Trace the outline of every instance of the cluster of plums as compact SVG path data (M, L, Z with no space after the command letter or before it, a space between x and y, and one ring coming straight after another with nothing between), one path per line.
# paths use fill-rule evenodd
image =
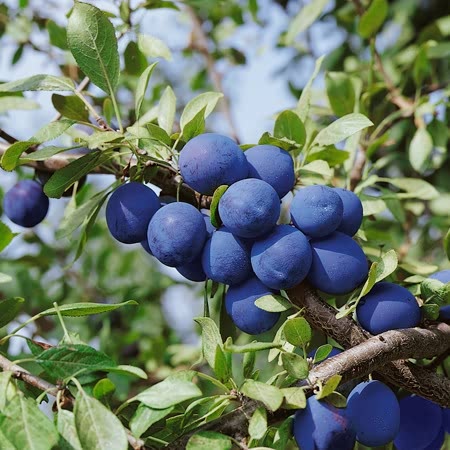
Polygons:
M353 450L356 441L368 447L378 447L394 442L396 450L440 450L444 441L446 432L450 434L450 408L444 409L432 402L416 395L407 395L398 400L394 392L383 383L377 380L358 383L349 394L346 408L337 408L326 401L319 401L314 395L308 399L306 408L297 411L294 418L293 431L297 443L302 450ZM329 358L342 352L334 346L328 357ZM313 357L313 351L308 355Z

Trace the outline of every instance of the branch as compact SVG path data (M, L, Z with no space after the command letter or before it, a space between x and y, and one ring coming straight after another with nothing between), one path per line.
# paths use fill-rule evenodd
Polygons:
M13 137L6 132L2 129L0 129L0 138L4 139L4 140L10 144L17 142L17 139Z
M201 20L200 19L192 8L188 7L186 8L192 21L194 28L192 36L193 37L191 45L192 49L200 53L204 58L209 75L216 90L223 93L223 112L230 128L230 133L233 139L239 143L238 133L234 122L228 97L225 95L222 80L222 76L216 68L214 59L208 49L208 42L207 37L203 29Z

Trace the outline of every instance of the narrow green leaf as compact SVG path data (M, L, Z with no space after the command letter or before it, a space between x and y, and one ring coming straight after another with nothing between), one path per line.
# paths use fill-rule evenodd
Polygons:
M214 371L217 378L223 383L227 383L232 376L231 365L231 359L228 359L223 349L220 345L217 345L214 366Z
M136 305L138 304L135 300L131 300L124 302L115 304L93 303L76 303L64 305L59 305L58 310L63 316L78 317L86 316L113 311L123 306L132 305ZM58 314L55 308L51 308L39 313L39 317L49 316Z
M310 326L306 319L302 317L296 317L298 318L289 319L285 324L283 329L284 335L287 341L291 344L298 347L302 347L307 345L310 341L312 337L312 331Z
M205 107L196 114L192 120L185 124L184 128L182 132L183 140L188 141L194 137L204 133L205 129Z
M125 69L126 73L136 76L140 76L148 66L147 58L145 56L141 51L138 46L136 42L130 41L127 46L124 52L123 57L124 55ZM127 3L122 3L123 5Z
M256 357L256 352L254 351L250 351L252 352L248 352L244 353L242 367L243 365L243 374L244 378L252 378L253 373L255 365Z
M18 110L32 110L37 109L40 107L39 103L29 99L21 97L15 96L0 96L0 114L7 113L11 111Z
M35 91L74 91L75 87L73 82L70 78L62 77L58 77L50 75L36 75L25 78L6 83L0 84L0 92L12 92Z
M435 198L439 197L439 192L429 183L424 180L417 178L378 178L377 181L390 183L402 190L406 191L406 193L401 193L397 194L397 197L403 199L410 198L424 200L431 200Z
M376 284L391 274L396 270L398 263L398 258L395 250L390 250L382 256L381 260L377 263L376 280Z
M59 409L57 416L57 429L59 433L63 438L68 449L73 450L83 450L77 434L75 423L75 418L73 412L63 409Z
M138 34L138 46L143 54L149 57L155 58L160 57L170 61L172 60L172 55L167 45L161 40L153 36L141 34Z
M90 149L95 149L100 148L103 144L110 143L117 143L121 142L124 138L123 134L115 131L101 131L99 132L95 132L85 139Z
M320 393L316 394L317 399L322 399L333 393L340 383L342 376L335 374L328 380L319 392Z
M43 147L31 153L25 155L18 160L17 165L21 165L26 164L32 161L44 161L51 157L55 155L63 152L69 149L65 147L47 146L49 147Z
M17 234L18 233L13 233L9 227L4 223L0 221L0 252L4 250L11 242Z
M99 401L94 398L87 395L83 390L79 390L76 398L74 412L75 424L82 449L100 450L104 449L113 450L128 450L128 442L125 430L119 419L107 408Z
M193 382L166 378L166 379L139 393L134 399L142 403L151 408L158 409L165 409L191 399L201 396L202 392Z
M388 12L388 4L386 0L373 0L367 10L362 16L358 26L358 32L362 37L367 38L373 36L377 32L384 22L387 16Z
M286 388L281 389L284 397L283 408L286 409L303 409L307 406L306 396L304 390L300 388L294 387Z
M80 2L76 2L68 21L67 32L67 38L68 46L76 61L79 66L85 74L97 86L108 94L112 96L119 79L119 73L120 65L117 41L114 28L112 24L101 10L94 6Z
M309 373L308 364L306 360L297 354L285 352L281 354L281 358L284 369L288 372L288 374L298 380L302 380L307 378Z
M244 353L261 351L276 348L280 348L282 344L273 342L260 342L254 341L248 344L238 345L230 344L226 342L224 345L224 350L232 353Z
M171 87L167 86L164 91L160 99L158 107L158 122L159 126L165 130L169 135L172 133L173 125L175 117L176 109L176 98L174 93Z
M140 438L147 430L149 428L154 424L168 416L174 409L174 407L170 407L165 409L153 409L148 407L141 403L132 417L130 421L130 428L132 432L135 437Z
M36 144L36 142L30 141L18 141L8 147L8 148L3 155L1 161L1 166L4 170L8 171L12 171L16 167L18 162L21 155L32 146Z
M205 317L199 317L194 320L201 326L202 332L202 346L203 354L210 367L214 370L216 351L217 345L223 349L223 344L219 329L213 320L209 318Z
M248 432L249 432L251 438L259 440L263 438L267 430L267 414L265 408L260 407L255 410L249 422Z
M220 185L214 192L210 208L210 213L211 223L214 227L219 228L222 223L219 213L219 202L221 198L228 188L228 185Z
M413 137L409 146L408 153L409 160L411 165L417 173L423 174L431 164L430 157L433 150L433 143L432 138L430 134L425 127L419 127L416 131Z
M55 109L63 116L69 119L77 121L85 122L89 122L89 113L86 106L80 98L76 96L65 96L58 94L52 94L52 103Z
M448 259L450 260L450 228L445 236L443 244L444 244L444 249L446 253Z
M311 151L308 155L306 162L310 162L318 160L323 160L327 162L330 167L335 167L340 165L349 160L350 154L347 150L341 150L337 149L334 145L324 147L321 151L321 149L317 149L316 151Z
M277 387L273 386L260 382L252 380L246 380L242 386L240 390L243 394L252 399L260 401L271 411L275 411L281 406L283 399L283 395L281 391Z
M286 138L296 142L301 145L305 145L306 135L306 131L302 121L299 116L295 112L290 110L287 110L280 113L275 122L274 129L274 136L278 138Z
M145 371L138 367L129 365L117 365L119 366L111 367L107 367L106 371L124 375L129 375L138 377L142 379L148 379L147 373Z
M146 92L151 75L157 63L154 63L147 67L139 78L136 89L135 94L135 108L136 120L138 121L140 116L142 104L145 97L145 92Z
M46 26L49 36L50 43L55 46L63 50L68 50L67 43L67 32L65 28L58 25L52 20L47 20Z
M326 359L332 350L333 349L332 345L328 344L324 344L318 348L317 349L314 356L313 363L315 364L320 362Z
M353 84L349 75L343 72L328 72L325 78L327 94L333 112L338 116L344 116L353 112L355 104L355 92Z
M37 143L41 143L53 140L60 136L76 122L74 120L66 119L61 119L58 121L51 122L40 129L37 132L30 140Z
M206 92L190 100L183 111L180 120L180 127L182 131L186 125L194 119L197 114L205 108L204 118L208 117L211 113L215 107L219 99L223 97L223 93L211 92Z
M323 146L335 144L351 136L361 130L371 126L374 124L365 116L358 113L352 113L338 119L325 128L320 131L315 138L312 144Z
M292 303L289 300L282 296L273 294L274 295L266 295L257 299L254 304L259 308L271 312L282 312L287 311L293 307Z
M194 434L189 440L186 447L186 450L232 450L232 443L229 437L213 431L201 431Z
M9 371L0 372L0 411L4 411L7 404L11 401L13 397L17 395L17 388L12 379L13 372Z
M7 299L0 302L0 328L4 327L13 320L14 320L22 308L22 304L24 303L24 299L19 297L12 297L14 298Z
M326 402L336 407L337 408L345 408L347 405L347 400L345 396L340 393L335 391L330 394L326 397Z

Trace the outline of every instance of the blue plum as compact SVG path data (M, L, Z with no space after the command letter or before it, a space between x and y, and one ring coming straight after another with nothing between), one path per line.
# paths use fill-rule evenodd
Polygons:
M436 437L432 442L431 444L424 448L424 450L441 450L445 439L445 428L442 426L438 433Z
M168 266L174 267L178 267L194 261L200 254L203 248L207 235L205 221L203 215L193 206L187 203L181 202L176 202L165 205L155 213L148 226L148 232L147 236L150 249L153 254L159 261Z
M309 236L316 238L327 236L335 231L341 223L344 209L342 199L335 190L330 187L319 185L305 187L301 189L295 194L290 207L290 212L293 223L301 231Z
M351 191L340 188L335 188L334 190L340 197L343 203L343 215L342 220L337 229L339 231L351 236L355 235L361 225L363 218L363 209L361 201L358 196Z
M20 226L30 228L35 226L41 222L47 214L49 207L49 198L44 194L42 185L36 181L27 179L18 182L4 195L3 206L5 214L11 221Z
M217 229L212 225L210 216L203 214L203 215L205 222L207 233L208 237L211 237L212 233Z
M257 145L245 151L245 155L249 166L249 178L258 178L270 184L276 191L281 199L295 186L295 176L293 160L290 154L284 150L272 145Z
M207 195L212 195L217 187L221 185L230 185L239 180L246 178L249 170L247 161L241 148L231 139L223 135L212 133L205 133L195 137L185 145L180 154L179 161L179 168L184 181L192 188L198 192Z
M259 308L255 305L255 301L259 298L265 295L270 295L275 293L255 277L253 277L240 284L229 287L226 295L225 304L227 313L232 319L237 328L251 335L256 335L270 330L277 322L281 313L268 312Z
M442 320L446 320L446 321L450 320L450 305L446 305L446 306L441 307L439 313L439 319Z
M197 282L201 282L206 280L206 275L203 269L202 263L201 256L192 261L176 268L177 271L183 276L189 280Z
M431 444L438 436L442 426L443 418L442 410L440 406L430 401L418 396L407 396L399 401L400 407L400 426L399 431L394 440L394 444L398 450L424 449Z
M153 256L153 254L149 246L147 238L146 238L140 243L142 247L146 252L152 256Z
M444 270L436 272L428 277L429 278L434 279L440 281L445 284L446 283L450 282L450 269L446 270Z
M240 283L249 277L252 273L249 244L233 234L224 226L215 231L206 243L202 255L202 261L203 269L209 279L225 284L231 285Z
M257 179L251 178L236 182L228 188L219 201L219 214L224 225L234 234L240 237L247 238L255 238L263 235L267 233L275 226L280 214L280 200L275 190L267 182Z
M450 408L444 408L443 411L443 419L444 425L446 432L450 434Z
M345 234L336 232L326 237L312 240L310 242L312 249L313 259L310 271L307 277L308 281L316 288L326 293L338 295L349 293L357 287L366 279L368 272L368 267L366 258L361 248L352 238Z
M288 225L277 225L272 233L260 240L255 242L251 251L251 261L252 267L257 277L267 286L274 289L288 289L293 287L300 283L307 275L312 263L312 251L308 240L303 233L295 228Z
M355 433L352 428L349 416L346 408L339 409L329 404L325 401L318 401L314 395L308 399L306 408L297 411L294 418L293 431L295 439L299 447L303 450L352 450L355 444Z
M376 380L359 383L348 396L347 405L347 409L351 419L353 427L357 435L356 439L365 446L372 447L385 445L392 441L396 436L399 430L400 424L400 408L399 403L393 391L383 383Z
M389 330L413 327L417 326L420 322L421 316L420 308L413 294L405 288L396 284L387 282L378 282L369 293L360 300L356 309L356 314L358 321L363 328L373 334L379 334Z
M106 219L109 230L112 236L117 240L123 243L129 244L142 242L146 237L148 225L152 217L160 207L160 202L157 196L149 187L137 182L131 182L122 185L112 193L108 201L106 209Z

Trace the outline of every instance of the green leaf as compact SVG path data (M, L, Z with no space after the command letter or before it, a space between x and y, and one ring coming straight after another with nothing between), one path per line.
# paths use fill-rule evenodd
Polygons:
M371 3L369 8L364 13L362 16L358 26L358 33L364 38L368 38L374 35L379 29L383 24L387 16L388 12L388 4L386 0L373 0Z
M54 377L64 379L82 373L87 373L101 370L105 370L116 365L115 361L106 354L86 345L74 344L75 345L54 347L44 351L36 358L36 362L41 365L44 369Z
M420 47L418 52L414 61L412 73L413 77L416 87L421 88L424 83L425 78L427 78L431 73L432 67L428 59L427 54L427 44L425 43Z
M375 282L377 283L381 281L391 274L396 270L398 263L398 258L395 250L390 250L382 256L381 260L378 262L377 267L376 274L376 278Z
M244 353L242 367L243 365L243 374L244 378L252 378L253 373L255 365L256 357L256 352L254 351L250 351L252 352L248 352Z
M192 436L187 443L186 450L232 450L232 443L229 437L213 431L200 431Z
M186 142L198 135L204 133L205 129L205 112L206 108L204 108L196 114L192 120L185 124L184 129L183 127L182 134L183 138Z
M163 41L153 36L140 34L138 36L138 46L142 53L148 57L153 57L155 58L160 57L170 61L172 60L172 55L169 48L167 46Z
M0 114L9 112L15 110L32 110L37 109L40 107L39 103L26 98L15 96L2 96L0 99Z
M211 223L214 227L219 228L222 223L219 213L219 202L221 198L228 188L228 185L221 185L214 191L213 196L210 207L210 215Z
M342 376L336 374L331 377L330 378L321 389L317 395L316 393L316 398L318 399L322 399L333 393L340 383Z
M347 400L345 396L338 392L333 392L326 397L326 402L336 407L337 408L345 408L347 405Z
M265 408L260 407L255 410L249 422L248 430L249 434L252 439L262 439L267 431L267 414Z
M12 297L14 298L7 299L0 302L0 328L4 327L13 320L14 320L22 308L22 304L24 303L24 299L19 297Z
M353 84L349 75L343 72L328 72L325 78L327 95L333 112L338 116L344 116L353 112L355 104L355 92Z
M18 160L17 165L21 165L26 164L32 161L44 161L51 157L65 151L69 149L65 147L47 146L49 147L44 147L37 150L31 153L25 155Z
M125 430L119 419L107 408L99 401L87 395L83 390L79 390L76 398L74 412L75 424L82 449L102 450L100 449L117 450L128 450L128 442Z
M130 41L127 46L124 52L125 71L131 75L137 76L141 75L148 65L147 60L145 56L140 50L136 42ZM122 3L123 5L127 3Z
M169 135L172 133L173 125L175 117L176 109L176 98L174 93L171 87L167 86L164 91L160 99L158 107L158 122L159 126L165 130Z
M201 396L203 394L198 387L193 383L189 381L165 378L166 379L139 393L134 399L142 403L151 408L158 409L165 409L191 399Z
M93 303L76 303L64 305L59 305L58 308L59 313L63 316L78 317L86 316L113 311L123 306L131 305L135 305L139 304L134 300L130 300L125 302L115 304ZM49 316L53 315L57 315L57 311L55 308L51 308L39 313L39 317Z
M123 375L129 375L138 377L142 379L148 379L147 373L145 371L138 367L130 365L117 365L119 366L112 367L108 367L106 370L111 373L115 373Z
M0 284L6 283L12 281L13 278L11 276L0 272Z
M209 318L205 317L200 317L193 320L201 326L202 332L202 347L203 355L210 367L214 370L215 361L216 355L216 351L217 345L223 349L223 344L219 329L213 320Z
M208 117L211 113L215 107L219 99L223 97L223 93L210 92L203 93L189 101L183 111L180 120L180 127L183 132L185 126L195 118L199 112L205 109L204 118Z
M429 132L423 127L419 127L416 131L411 141L408 152L409 162L416 172L423 174L431 164L430 158L433 148L433 143L432 138Z
M68 50L67 43L67 32L65 28L58 25L52 20L47 20L46 24L46 28L48 32L49 36L50 43L55 46L63 50Z
M79 97L75 96L65 96L57 94L52 94L52 102L55 109L63 116L76 121L89 122L89 113L84 103Z
M95 132L85 139L90 149L96 149L107 143L116 143L121 142L124 138L123 134L115 131L101 131L99 132Z
M157 63L154 63L147 67L139 78L136 89L135 94L135 108L136 120L138 121L141 111L142 104L145 97L145 92L146 92L151 75Z
M391 183L393 185L406 192L407 193L398 193L397 196L398 198L405 199L410 198L424 200L431 200L435 198L439 197L439 192L429 183L424 180L417 178L377 178L378 181L381 182Z
M140 404L132 417L130 421L130 428L132 433L135 437L140 438L147 430L149 428L154 424L168 416L174 409L174 407L170 407L165 409L152 409L147 406Z
M0 92L12 92L35 91L74 91L75 87L73 82L70 78L53 76L51 75L35 75L33 76L17 80L7 83L0 84Z
M444 249L446 253L448 259L450 260L450 228L445 236L444 241Z
M51 122L40 129L37 132L30 140L37 143L41 143L49 141L55 139L61 135L75 123L75 120L65 119L61 119L58 121Z
M319 132L315 138L312 145L316 145L323 146L335 144L351 136L361 130L371 126L374 124L365 116L358 113L352 113L338 119Z
M327 162L330 167L338 166L342 164L349 159L350 155L349 151L341 150L337 149L334 145L329 145L331 146L326 146L323 150L313 151L310 152L306 160L308 162L319 160L323 160Z
M227 342L224 345L224 350L233 353L244 353L261 351L276 348L280 348L282 344L274 342L261 342L253 341L253 342L246 344L241 345L237 345L231 344Z
M279 114L275 122L274 129L274 136L278 138L286 138L290 140L294 141L303 146L306 140L306 131L302 121L298 115L294 112L290 110L286 110Z
M305 318L301 317L298 317L293 319L289 319L285 324L283 330L285 338L289 343L295 346L299 347L303 347L307 345L310 341L312 337L312 333L311 328L309 324Z
M433 320L437 320L439 316L440 309L439 305L435 304L424 304L421 308L425 317L428 319Z
M260 297L255 301L255 305L259 308L271 312L282 312L287 311L293 307L292 303L287 299L280 295L271 294L273 295L267 295Z
M288 374L298 380L302 380L307 378L309 373L308 364L306 360L297 354L285 352L281 354L281 358L284 369L288 372Z
M281 391L277 387L273 386L260 382L252 380L245 380L245 381L240 390L246 396L255 400L260 401L271 411L275 411L281 406L283 399L283 395Z
M315 67L313 73L302 91L301 95L297 104L296 110L301 120L305 123L309 113L311 100L311 91L312 85L320 70L323 61L325 57L325 54L316 60Z
M291 22L289 26L286 34L284 40L285 45L292 45L297 35L309 28L319 17L327 4L328 4L328 0L315 0L302 7L300 11L297 15Z
M21 155L32 146L36 144L36 142L28 141L18 141L8 147L8 148L3 155L1 161L1 165L4 170L8 171L12 171L16 167L18 162Z
M17 395L17 388L12 379L13 372L9 371L0 372L0 411L4 411L6 406L13 398L13 397Z
M232 376L231 365L231 360L227 358L226 354L224 352L223 348L219 345L217 345L214 366L214 371L217 378L223 383L227 383Z
M75 418L73 412L63 409L59 409L57 416L57 429L59 433L63 438L65 440L64 445L66 442L71 450L83 450L80 442L78 436L75 424Z
M18 234L17 233L13 233L9 227L4 223L0 221L0 252L4 250Z
M106 378L99 380L95 385L93 389L93 394L96 399L100 399L104 397L106 397L114 393L116 389L116 387L112 381L107 378Z
M326 359L332 350L333 349L332 345L328 344L324 344L317 349L314 356L313 363L315 364L320 362Z
M85 175L92 171L96 167L105 163L117 155L117 153L112 150L105 151L95 151L87 154L73 161L63 168L56 171L47 182L44 187L44 193L51 198L60 198L65 191L77 181Z
M85 3L76 2L68 21L67 32L67 38L68 46L77 63L86 76L88 76L93 83L108 94L112 96L119 79L119 75L120 63L117 42L114 27L103 12L96 7Z
M307 406L306 396L304 390L300 388L294 387L285 388L281 389L284 397L283 408L286 409L303 409Z
M12 398L6 405L2 411L3 415L0 420L0 430L7 439L16 449L37 450L50 450L58 443L58 434L54 425L38 407L35 401L31 398L26 398L21 392Z

